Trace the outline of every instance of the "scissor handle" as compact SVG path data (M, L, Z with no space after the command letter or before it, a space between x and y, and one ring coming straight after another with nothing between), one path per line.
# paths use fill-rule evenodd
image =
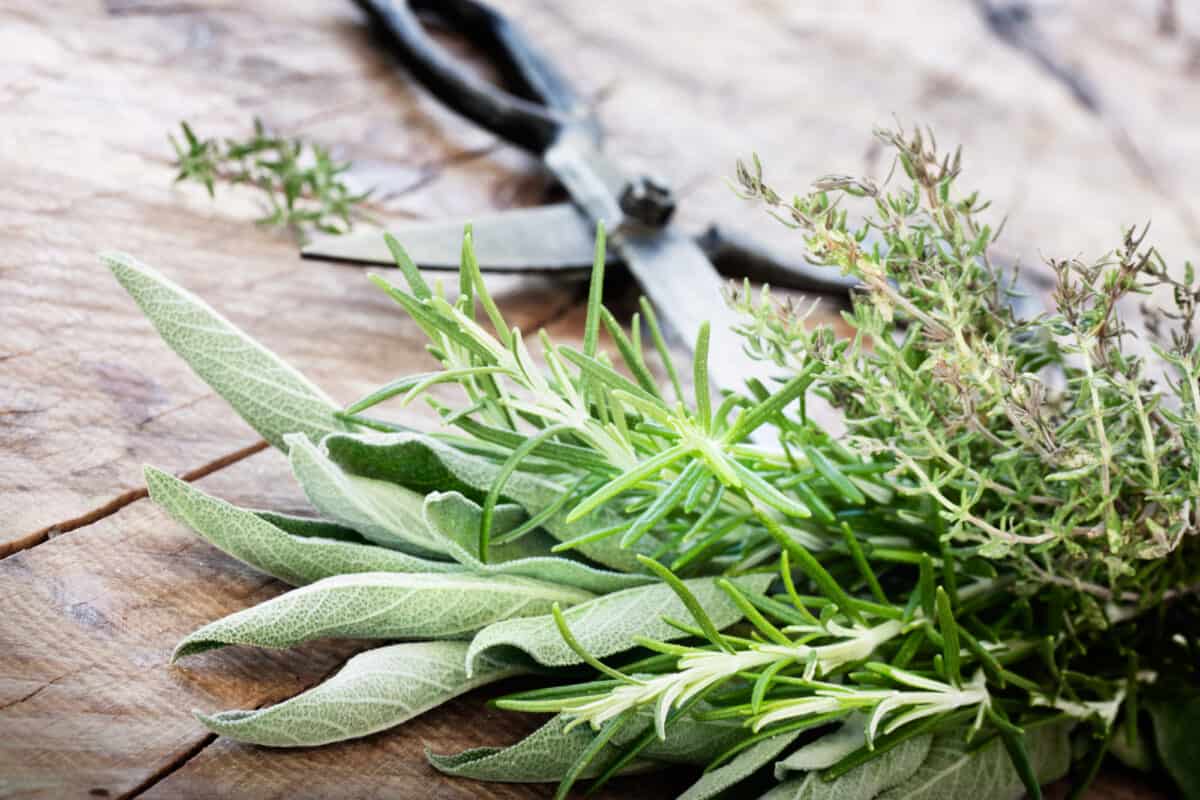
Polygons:
M492 8L476 0L354 0L395 45L397 54L414 76L445 104L498 136L540 155L569 127L581 130L594 139L599 139L599 127L588 108L564 78L512 22ZM491 57L498 68L510 75L519 89L538 100L534 102L498 88L479 78L436 42L425 31L416 14L421 13L441 20Z

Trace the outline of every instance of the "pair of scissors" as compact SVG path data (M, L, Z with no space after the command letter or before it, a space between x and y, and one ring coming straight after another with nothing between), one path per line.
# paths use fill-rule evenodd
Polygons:
M725 270L773 284L843 294L852 283L832 270L777 256L712 227L696 240L669 224L676 204L669 186L646 175L630 175L603 155L601 128L593 112L548 59L507 18L477 0L355 0L411 74L447 106L491 132L539 157L571 198L570 203L496 213L472 220L474 244L481 268L492 271L578 273L591 266L597 224L606 226L609 255L627 267L666 324L686 344L694 343L703 322L710 323L710 375L718 388L743 392L746 378L765 379L766 366L752 361L744 353L734 327L740 320L722 299L722 282L714 261ZM434 223L398 227L391 232L421 268L457 269L464 223ZM430 38L418 15L441 22L491 58L519 94L509 93L483 80ZM305 257L365 263L393 263L379 232L361 231L315 241L302 250Z

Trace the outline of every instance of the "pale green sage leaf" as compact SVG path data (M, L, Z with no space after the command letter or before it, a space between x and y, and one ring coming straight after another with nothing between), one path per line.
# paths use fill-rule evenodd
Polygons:
M324 393L296 370L241 331L201 299L130 256L119 253L108 253L100 257L154 325L167 344L180 355L205 382L231 405L238 414L271 444L282 448L285 434L300 433L315 441L331 431L345 430L346 426L333 416L338 408Z
M311 746L360 737L398 725L476 687L523 672L520 667L498 661L487 663L469 679L463 670L467 642L436 641L397 644L374 649L351 658L337 674L325 682L290 699L264 709L226 711L210 715L196 713L199 720L212 731L241 742L280 747Z
M176 648L173 658L235 644L277 648L289 647L319 637L345 637L371 639L413 639L462 638L493 623L515 617L545 614L556 602L565 607L592 599L591 593L550 583L505 576L481 576L462 573L434 574L364 573L327 578L208 624L185 638Z
M312 537L337 540L359 544L370 544L368 540L352 529L326 519L298 516L270 510L258 509L248 509L256 516L289 534L298 537Z
M423 517L428 528L440 537L447 553L457 561L474 566L482 563L478 557L479 531L482 518L482 508L478 503L456 491L446 492L431 492L424 498ZM499 565L505 562L548 555L557 541L540 531L533 530L511 543L498 545L493 541L489 549L489 565ZM496 506L491 531L493 539L513 529L527 518L525 512L517 504L501 504Z
M800 731L779 734L760 741L738 753L727 763L705 774L691 786L678 800L707 800L736 785L772 761L800 736Z
M798 749L785 759L775 763L775 775L778 780L784 780L789 772L806 772L826 769L862 747L866 742L866 735L868 716L860 713L852 715L842 722L838 727ZM928 751L928 741L924 750Z
M802 777L795 777L779 785L766 795L762 800L874 800L880 793L898 785L912 777L925 761L929 753L933 736L921 735L903 741L895 747L860 765L831 781L825 781L818 771L812 771ZM864 745L865 737L860 732L855 750ZM776 766L776 774L780 775L780 764L792 761L790 757ZM808 748L800 748L799 754Z
M365 477L394 482L421 493L433 491L458 491L478 501L482 500L500 473L501 465L480 456L464 453L432 437L410 433L386 434L370 432L359 434L334 434L323 441L330 458L348 472ZM542 476L516 471L505 483L502 497L520 505L531 517L554 504L567 489ZM621 548L616 536L576 547L580 554L604 566L626 572L642 572L635 556L651 552L657 544L651 535L629 548ZM565 523L568 508L550 516L541 527L561 542L613 523L617 519L604 509L576 523Z
M596 731L585 725L570 726L571 718L566 715L558 715L524 739L507 747L480 747L449 755L426 754L432 766L447 774L479 780L507 782L558 782L596 736ZM720 722L697 721L689 717L678 720L669 727L667 740L653 740L622 774L663 767L668 763L704 764L748 734L744 727ZM628 725L588 766L580 777L584 779L595 777L620 756L623 748L652 726L651 715L646 713L641 723Z
M176 519L188 525L213 545L237 559L293 585L300 585L342 574L372 572L456 572L464 570L460 565L428 560L380 547L312 536L296 536L288 533L253 512L244 510L206 494L197 488L162 471L147 466L145 476L151 498Z
M425 524L423 512L424 496L392 482L347 473L327 457L320 448L304 437L292 435L286 437L292 469L310 502L323 514L357 531L372 542L421 556L446 557L446 549L441 537L431 532Z
M512 556L514 550L508 549L534 536L524 537L511 545L491 548L497 563L482 564L475 556L477 549L471 552L457 542L476 535L482 514L480 506L472 500L457 492L428 494L425 504L425 519L430 528L440 533L447 539L450 555L473 571L489 574L513 575L540 579L575 587L599 594L606 594L637 586L656 582L652 576L603 570L572 559L543 555L504 560L503 556ZM540 546L546 543L542 537L534 540ZM533 553L538 551L532 547L521 551Z
M584 649L598 659L635 647L634 637L644 637L661 641L671 641L688 635L664 621L663 617L690 622L690 614L675 592L663 582L624 590L593 599L565 611L564 618L573 635ZM524 651L539 663L548 666L566 666L582 663L582 659L563 639L552 616L544 615L498 622L482 630L473 640L468 654L469 664L493 648L509 647ZM697 578L683 581L719 630L742 619L742 611L711 578ZM732 580L743 592L762 593L773 579L773 575L754 575Z
M973 800L1017 800L1025 795L1024 786L1003 745L998 739L978 750L970 751L964 729L936 735L931 745L927 758L910 778L878 795L878 800L959 800L964 797ZM1057 780L1067 773L1071 763L1070 724L1057 723L1036 728L1025 734L1025 745L1035 774L1042 785Z

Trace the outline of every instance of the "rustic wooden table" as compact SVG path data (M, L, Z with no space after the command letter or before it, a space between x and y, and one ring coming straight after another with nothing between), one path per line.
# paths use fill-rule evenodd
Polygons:
M461 215L543 201L553 188L532 160L457 119L410 85L366 39L359 14L345 0L227 2L7 0L0 10L0 590L0 797L548 796L548 787L495 786L443 779L425 765L422 752L513 740L530 722L489 710L478 697L456 701L391 733L311 751L267 751L213 739L188 711L261 706L294 695L334 671L355 645L337 642L285 652L227 651L168 667L171 645L202 623L275 595L283 588L209 547L145 500L141 464L170 469L237 503L299 511L304 504L283 463L169 352L94 256L104 248L128 250L200 294L343 401L425 363L419 333L355 268L299 262L293 243L248 223L259 212L251 194L222 188L216 203L191 188L173 187L166 133L186 117L205 135L243 135L255 115L280 132L302 134L355 161L355 180L380 188L371 210L384 220ZM1157 241L1174 260L1197 250L1200 170L1194 135L1200 127L1200 24L1111 0L1065 5L1035 17L1042 38L984 23L983 2L924 0L920 4L748 2L512 0L498 4L517 17L597 103L614 154L664 174L680 188L682 225L696 227L718 216L772 242L795 245L782 230L740 206L723 182L738 155L759 151L777 179L800 188L818 173L884 171L869 128L896 117L933 125L943 140L966 145L968 175L1011 214L1006 243L1018 255L1098 253L1115 241L1118 224L1154 218ZM522 328L578 336L579 287L530 280L496 282L501 305ZM613 794L668 796L679 777L617 786ZM1102 780L1095 797L1156 797L1119 777ZM1076 92L1038 62L1046 54L1085 79Z

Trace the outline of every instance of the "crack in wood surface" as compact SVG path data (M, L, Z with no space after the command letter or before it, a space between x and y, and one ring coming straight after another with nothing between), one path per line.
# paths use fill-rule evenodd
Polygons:
M183 751L174 759L162 768L151 775L131 791L120 796L121 800L130 800L143 794L183 767L190 761L200 755L206 748L215 743L218 737L216 733L208 733L191 747ZM295 694L276 702L284 702L325 682L346 666L345 661L336 664L313 680L304 682ZM253 709L258 710L268 705L267 701L255 705ZM364 643L362 649L367 649L370 645ZM43 686L33 693L34 694L47 687Z
M1068 91L1076 102L1102 124L1108 133L1118 154L1134 174L1162 198L1170 203L1194 242L1200 242L1200 220L1174 186L1164 180L1126 126L1106 101L1101 90L1083 69L1071 64L1059 54L1053 44L1038 28L1036 22L1037 10L1022 0L973 0L990 32L999 39L1033 61Z
M128 800L144 793L176 771L184 767L187 763L200 754L203 750L216 741L217 737L216 733L208 733L191 747L181 751L177 757L153 773L145 780L129 792L117 796L121 800Z
M69 671L58 676L46 682L24 695L13 700L0 705L0 712L26 702L32 699L65 678L73 676L78 671Z
M0 545L0 560L17 552L34 547L53 538L89 525L113 514L132 503L149 495L147 489L143 486L122 493L103 504L81 515L44 527L25 536ZM264 439L180 475L181 479L191 483L267 448L268 444Z
M1053 47L1039 32L1034 21L1035 11L1027 2L999 2L995 0L974 0L990 31L998 38L1029 57L1065 87L1079 104L1094 114L1103 116L1103 107L1100 97L1091 80L1079 70L1067 63L1055 53Z

